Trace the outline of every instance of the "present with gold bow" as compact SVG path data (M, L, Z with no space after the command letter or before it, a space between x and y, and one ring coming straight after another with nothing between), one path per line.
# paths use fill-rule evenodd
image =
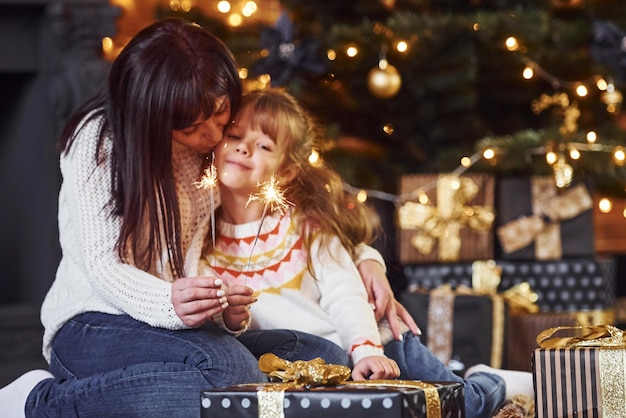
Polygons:
M422 337L431 351L442 361L460 374L467 368L480 363L488 364L498 369L505 365L505 350L507 338L507 323L510 312L537 312L536 295L525 282L512 287L499 294L501 268L492 260L472 262L472 287L460 285L453 288L445 284L431 290L414 288L410 291L400 292L399 299L420 326L422 330ZM483 324L483 327L476 328L476 324Z
M509 326L516 331L508 335L507 346L507 367L513 370L532 371L531 357L534 350L539 347L536 341L537 335L544 330L560 326L574 327L603 324L613 324L615 315L612 308L581 311L550 312L528 313L521 313L509 316Z
M580 182L562 190L557 188L552 177L546 176L533 176L528 178L504 178L499 180L496 208L498 212L498 225L496 226L500 255L503 259L552 260L567 257L590 256L594 254L593 205L593 199L585 183Z
M437 418L452 416L464 416L464 399L463 384L455 382L430 382L399 380L383 380L349 381L350 369L340 365L327 364L321 359L290 362L279 358L272 354L265 354L259 360L259 368L271 379L277 379L279 382L240 385L224 388L203 391L201 395L201 418L240 418L247 417L270 418L310 418L322 416L340 416L348 414L362 418L396 417Z
M536 416L540 418L583 417L613 418L626 417L626 341L622 330L611 325L591 325L571 327L560 326L545 330L536 337L539 348L534 351L532 357L535 388Z
M449 174L421 174L403 176L400 181L400 195L411 196L398 210L399 242L399 258L401 263L424 262L450 262L493 258L493 247L492 226L494 219L494 177L490 175L471 174L460 176Z

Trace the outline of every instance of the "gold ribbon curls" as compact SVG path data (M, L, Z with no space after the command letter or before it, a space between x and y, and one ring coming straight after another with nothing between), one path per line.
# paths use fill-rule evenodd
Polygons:
M309 386L325 386L342 384L350 378L351 372L350 368L341 365L331 364L327 364L322 358L317 358L307 361L300 360L292 362L282 359L271 353L268 353L261 356L259 360L259 369L270 378L277 378L284 382L291 382L296 385Z
M413 202L407 202L399 208L398 216L399 226L403 229L417 229L418 231L411 240L411 244L422 254L430 254L434 247L438 241L439 260L444 261L458 261L461 246L460 229L466 226L479 231L487 231L491 228L495 216L492 208L484 206L472 206L465 204L474 198L479 190L478 186L471 178L449 174L445 174L438 177L436 189L437 197L437 206Z
M560 221L571 219L592 208L593 201L585 185L581 183L559 193L552 179L544 176L533 176L531 182L532 214L512 221L498 228L496 232L504 252L511 253L519 250L535 242L535 255L537 259L561 259L562 253Z

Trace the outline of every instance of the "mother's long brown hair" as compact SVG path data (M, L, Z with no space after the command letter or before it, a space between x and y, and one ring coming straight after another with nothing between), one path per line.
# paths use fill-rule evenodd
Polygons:
M184 277L184 255L180 240L181 234L180 218L172 165L172 131L188 127L200 117L209 118L213 113L217 99L226 95L231 101L231 117L238 107L241 96L241 85L234 59L227 47L214 35L198 26L179 18L169 18L157 22L140 31L128 44L113 63L105 89L75 112L66 124L58 144L59 151L67 153L77 137L76 129L87 115L95 110L90 118L104 117L96 158L106 137L111 136L113 147L111 178L111 200L110 215L122 217L122 224L116 247L120 259L147 270L151 264L162 252L162 230L167 248L170 268L175 277Z

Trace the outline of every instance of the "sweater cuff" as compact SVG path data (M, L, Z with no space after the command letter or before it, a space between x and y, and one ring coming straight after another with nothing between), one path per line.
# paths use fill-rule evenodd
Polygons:
M242 334L247 331L251 322L251 316L246 322L243 328L235 331L228 328L225 323L222 313L221 312L213 316L213 322L220 328L232 335L236 337Z
M383 257L381 253L377 250L370 246L363 244L358 244L355 249L355 265L357 266L363 261L367 260L371 260L379 263L383 268L386 274L386 265Z
M366 357L373 356L385 356L383 346L374 344L369 341L355 346L350 354L353 364L355 364L362 359Z

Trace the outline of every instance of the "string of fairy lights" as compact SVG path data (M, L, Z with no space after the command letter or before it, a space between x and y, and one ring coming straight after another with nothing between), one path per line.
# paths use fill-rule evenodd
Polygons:
M572 81L562 79L552 74L526 55L527 48L516 36L510 36L504 40L503 48L512 53L516 53L524 65L520 75L526 81L537 77L549 83L557 93L553 95L544 95L532 103L532 110L538 113L552 106L558 106L563 110L564 116L560 132L565 138L578 130L577 120L580 115L576 100L586 98L594 88L601 92L600 97L610 115L621 112L623 97L612 79L597 74L582 80ZM620 145L607 145L598 142L598 133L589 130L585 136L585 142L571 140L556 144L540 146L527 151L535 155L544 155L546 163L553 168L556 186L567 187L573 175L573 167L567 162L582 159L585 152L598 152L611 153L614 164L621 166L626 165L626 148ZM409 54L420 39L416 35L404 40L383 23L374 23L372 30L384 40L381 46L378 65L369 72L367 81L370 93L382 99L392 98L401 87L402 81L397 70L388 59L387 54L390 48L399 54ZM226 24L235 27L245 24L247 20L259 13L259 5L253 1L230 1L222 0L214 3L215 12L224 17ZM407 194L398 195L375 190L358 188L345 184L346 191L355 195L360 202L365 202L369 197L393 202L397 205L416 199L425 204L425 192L437 186L433 182ZM451 174L461 175L480 160L492 161L506 151L495 147L487 147L470 156L460 157L460 164ZM333 62L341 54L350 59L358 56L362 51L357 41L344 43L339 47L326 51L326 58ZM267 88L270 84L271 78L266 74L249 80L247 68L240 68L240 76L246 90ZM123 46L116 46L111 38L104 38L102 42L103 52L107 58L114 58ZM167 4L172 11L190 11L196 2L191 0L171 0ZM607 213L613 210L613 201L609 197L598 201L600 212ZM386 0L385 4L392 10L395 1ZM481 29L479 23L474 23L472 27L476 32ZM124 0L115 0L121 7L126 8ZM311 156L312 161L321 157L316 154ZM626 219L626 206L622 212ZM279 9L271 13L277 14Z
M505 39L504 46L509 52L518 52L525 65L520 76L527 80L538 77L549 83L554 89L562 92L551 95L543 95L530 105L535 113L539 113L552 106L562 107L564 115L562 125L559 130L564 137L572 134L578 130L577 122L580 112L576 101L570 99L570 95L562 91L567 90L571 92L572 96L580 99L588 96L591 89L595 88L602 92L601 99L606 106L607 112L614 114L620 112L623 99L622 93L616 88L613 81L600 75L595 75L583 80L569 81L560 78L545 70L540 64L524 55L519 40L512 36ZM528 152L545 156L546 163L553 168L556 186L562 188L571 185L574 168L567 162L568 158L574 161L579 160L585 152L600 152L611 153L614 164L621 166L626 165L626 148L620 145L610 145L598 143L598 134L591 130L586 133L586 142L569 141L552 145L545 145L529 149ZM357 188L345 183L346 191L355 195L360 202L365 202L369 197L392 202L398 206L407 201L418 200L424 204L429 204L425 192L437 186L435 182L421 186L419 190L399 195L374 190ZM460 175L481 160L493 160L501 150L494 147L488 147L470 156L463 156L458 167L449 174ZM600 213L610 213L614 208L613 199L603 196L597 202ZM401 40L392 41L398 52L405 53L409 51L408 42ZM391 31L377 27L376 30L392 37ZM621 212L626 219L626 205ZM352 43L350 54L356 54ZM387 61L384 53L381 59Z

